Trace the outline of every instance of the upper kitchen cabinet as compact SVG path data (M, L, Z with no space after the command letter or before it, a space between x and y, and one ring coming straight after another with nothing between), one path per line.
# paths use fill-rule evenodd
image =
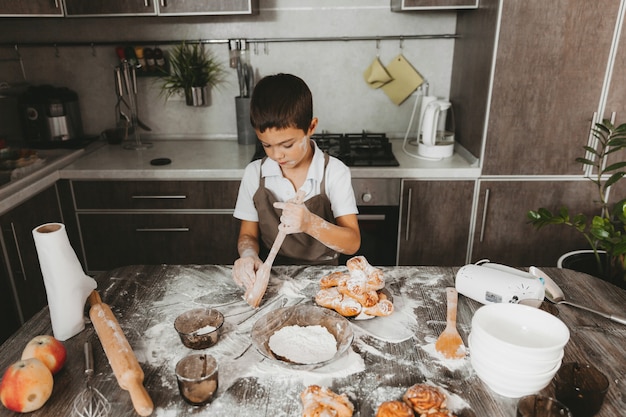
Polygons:
M258 13L258 0L223 0L219 1L213 0L159 0L158 5L159 11L159 15L164 16L202 15L221 15L244 14L254 14Z
M109 1L101 0L85 2L84 0L65 0L67 16L78 17L93 16L148 15L171 16L203 15L255 14L258 10L258 0L140 0L115 0Z
M27 17L60 17L64 16L61 0L0 0L0 17L6 16L11 17L18 17L22 16Z
M89 1L79 0L65 0L66 15L71 17L106 16L115 16L126 15L131 16L140 15L144 15L148 16L157 14L157 9L154 0L93 0Z
M479 0L391 0L391 11L407 11L426 10L449 9L473 9L478 7Z
M600 0L592 2L581 0L557 0L551 1L535 0L519 1L503 0L502 5L501 21L496 53L492 88L482 162L484 175L582 175L582 166L574 158L581 156L582 148L588 141L594 113L601 108L609 59L613 51L613 37L619 19L620 0ZM613 82L617 85L624 88L624 80ZM623 93L618 99L624 101Z

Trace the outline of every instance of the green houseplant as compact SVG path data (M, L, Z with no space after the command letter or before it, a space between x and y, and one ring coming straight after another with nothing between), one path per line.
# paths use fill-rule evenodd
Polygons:
M609 201L609 189L617 184L625 175L626 161L620 161L608 164L608 158L626 147L626 123L615 127L609 120L605 120L601 123L597 123L592 132L597 143L597 147L583 146L588 156L576 158L576 161L592 168L592 176L588 177L596 186L597 193L593 201L599 205L599 214L590 219L582 213L571 215L568 207L563 207L555 214L545 208L528 211L527 215L532 225L538 229L548 225L565 225L574 228L584 236L592 251L596 264L598 276L621 287L626 288L626 199L621 199L611 207Z
M169 71L164 71L162 78L161 93L165 96L166 100L174 94L184 92L187 105L194 106L206 106L210 104L210 88L217 86L224 81L225 71L223 65L211 52L206 50L201 43L190 44L183 42L172 49L169 53Z

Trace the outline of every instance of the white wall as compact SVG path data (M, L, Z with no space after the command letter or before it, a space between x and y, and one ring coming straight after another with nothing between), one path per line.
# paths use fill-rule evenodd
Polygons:
M456 12L429 12L395 13L390 11L389 0L260 0L260 14L255 16L201 17L89 18L1 18L0 24L0 81L21 82L19 62L1 60L16 55L12 44L17 42L28 82L69 87L79 93L83 122L86 132L95 134L113 125L115 120L114 105L113 69L117 62L114 47L53 47L54 42L80 42L221 39L238 39L382 36L433 34L454 34L456 21ZM402 42L395 40L383 40L377 52L375 41L279 42L259 46L257 55L252 47L251 62L258 76L282 72L290 72L302 77L313 91L315 115L320 119L319 129L334 132L382 131L392 136L403 136L414 104L413 97L396 107L381 90L371 90L363 80L362 74L378 52L383 63L388 63L401 52L429 82L431 94L446 97L449 91L454 39L413 40L405 38ZM159 137L236 138L234 97L238 95L236 71L229 69L227 83L212 93L212 106L204 108L191 108L180 102L166 102L159 95L158 78L139 78L139 116ZM207 46L228 65L228 49L226 43ZM50 47L19 46L19 42L50 42Z

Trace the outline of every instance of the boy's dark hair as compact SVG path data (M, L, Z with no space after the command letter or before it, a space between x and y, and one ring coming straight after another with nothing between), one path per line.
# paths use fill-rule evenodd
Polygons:
M260 80L254 89L251 100L250 111L250 121L254 129L263 132L269 128L283 129L288 128L296 128L307 132L313 118L313 112L312 93L304 81L296 76L289 74L279 74L267 76Z

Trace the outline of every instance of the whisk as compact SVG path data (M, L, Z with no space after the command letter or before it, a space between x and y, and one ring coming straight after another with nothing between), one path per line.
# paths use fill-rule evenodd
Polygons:
M85 369L85 379L86 387L75 399L73 403L73 412L75 417L104 417L109 415L111 405L101 392L91 385L91 378L94 373L94 365L92 347L90 341L86 341L84 345Z

